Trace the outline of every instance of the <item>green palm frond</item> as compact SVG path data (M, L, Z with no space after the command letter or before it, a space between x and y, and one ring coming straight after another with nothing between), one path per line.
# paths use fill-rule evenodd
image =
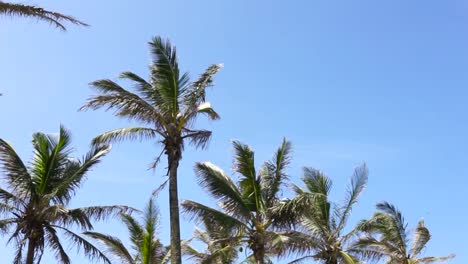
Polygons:
M158 129L166 124L164 117L156 108L136 94L133 93L126 90L116 83L107 79L92 82L90 85L104 95L96 96L89 98L85 104L79 109L81 110L106 108L106 110L115 109L114 113L116 116L123 117L149 124L156 125ZM153 123L156 119L157 123Z
M189 144L195 146L196 148L200 148L203 149L207 147L209 142L211 138L212 132L207 130L203 130L193 131L189 130L191 131L185 131L184 135L182 137L183 139L187 139L189 140Z
M252 210L259 211L263 211L265 208L264 200L262 196L262 190L260 180L257 176L256 173L254 157L254 153L249 146L238 141L233 141L234 151L234 161L233 163L234 171L238 173L243 176L239 181L240 189L243 195L243 199L247 205Z
M339 223L337 228L337 232L340 232L344 227L351 212L353 206L357 201L359 196L365 188L367 184L368 180L368 171L367 166L364 164L355 169L354 175L351 179L351 184L347 192L343 207L339 208Z
M191 216L195 219L199 221L203 221L203 219L209 219L216 222L224 223L238 230L246 226L246 224L240 221L234 217L230 215L209 207L189 200L184 200L181 204L185 213Z
M91 150L87 153L81 161L77 161L69 160L64 169L62 179L58 185L50 192L53 199L54 199L59 203L64 204L68 203L68 202L75 193L77 188L79 188L82 182L83 178L93 167L100 163L101 159L110 152L110 146L106 145L100 145L98 146L92 146Z
M83 249L83 253L89 258L92 260L101 261L105 262L106 263L111 264L111 262L103 252L102 252L97 248L85 239L77 234L66 228L59 226L55 226L51 226L62 230L67 238L79 248Z
M250 216L250 209L245 202L241 192L237 187L230 177L225 174L222 170L215 165L209 162L205 162L203 163L196 163L195 168L196 175L198 176L199 184L210 192L210 194L220 201L225 209L230 212L235 212L239 217L243 217L245 218Z
M266 196L265 200L270 203L274 203L274 198L277 194L280 189L281 185L289 178L285 171L291 160L290 153L291 155L291 143L284 138L281 145L276 152L272 160L265 163L263 173L260 173L261 177L261 185L262 193Z
M55 229L51 227L46 227L46 231L47 240L50 245L51 249L55 252L55 255L56 259L60 260L60 262L66 264L71 263L70 257L68 255L65 251L62 245Z
M67 22L81 26L88 26L87 24L71 16L65 15L57 12L49 11L37 6L10 3L6 2L0 1L0 15L16 16L25 17L35 18L49 23L53 25L62 30L67 30L63 22Z
M307 188L308 192L312 193L313 194L319 194L323 196L324 197L328 197L330 191L332 187L332 181L324 174L320 171L309 167L305 167L304 169L303 167L303 175L304 175L302 179Z
M421 221L419 221L418 225L415 231L414 230L413 241L411 251L410 250L411 255L418 255L425 246L430 239L431 237L429 230L425 227L424 222L422 219Z
M130 238L131 243L132 241L133 247L133 248L139 250L140 244L142 240L143 242L144 232L144 228L139 224L137 220L130 215L128 214L122 214L121 217L122 221L126 226L129 232Z
M96 145L105 144L124 141L125 140L134 140L153 139L160 135L160 132L154 129L142 127L132 127L128 128L121 128L109 131L102 134L93 139L93 144Z
M31 177L26 167L23 162L19 156L12 147L7 142L0 138L0 161L2 165L3 176L8 186L14 190L20 195L26 196L31 191L33 184L31 180Z
M180 76L176 52L176 48L172 46L169 40L164 40L160 37L154 37L150 43L149 41L150 48L153 58L153 66L151 67L152 75L152 81L159 84L157 88L162 100L161 104L159 106L163 113L167 114L171 113L173 114L179 112L179 104L180 90L187 81L187 76L185 75ZM175 116L171 117L175 119Z
M383 202L376 205L377 209L387 214L391 219L390 221L387 221L386 229L383 235L387 237L389 241L391 241L396 244L397 247L401 250L401 254L405 256L407 255L406 246L408 242L407 235L407 229L406 231L407 226L401 213L396 207L392 205L387 202Z
M116 257L121 261L126 264L135 264L134 260L132 256L128 251L127 249L118 238L112 236L106 235L96 232L84 232L85 235L90 237L101 242L102 243L106 246L106 252L111 255Z
M213 76L224 66L221 64L213 64L208 67L205 71L199 78L199 79L193 82L187 92L188 95L185 100L185 105L191 106L194 105L198 105L205 101L205 89L211 86L213 82Z

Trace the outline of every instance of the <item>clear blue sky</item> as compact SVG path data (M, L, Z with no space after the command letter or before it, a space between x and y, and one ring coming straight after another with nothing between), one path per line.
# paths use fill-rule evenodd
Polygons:
M466 189L468 185L468 91L468 1L405 0L383 1L364 0L348 1L179 1L42 1L25 1L76 16L93 26L87 28L71 26L66 33L34 20L0 17L0 92L0 137L10 141L26 161L31 157L30 138L34 131L57 132L60 122L73 131L77 154L84 154L91 139L101 132L130 124L105 112L76 112L86 98L94 93L88 86L89 82L102 78L116 78L121 71L131 70L146 77L150 58L146 43L155 35L167 36L177 45L181 66L195 77L210 63L224 63L225 67L216 78L216 85L209 93L209 99L222 116L222 121L211 123L203 121L198 124L214 131L214 136L208 151L195 151L188 147L180 168L180 198L210 203L210 198L197 186L192 167L195 161L209 160L227 170L231 167L231 139L238 139L253 146L259 163L269 158L284 136L294 144L294 160L289 170L293 180L298 182L302 166L313 166L326 172L335 181L334 196L340 200L353 167L365 161L370 169L369 184L349 223L371 216L376 202L386 200L395 204L402 210L411 228L423 217L434 236L425 252L430 255L458 254L451 263L467 263L466 242ZM151 192L163 180L164 166L153 172L145 169L160 148L151 142L118 144L97 169L89 174L89 178L74 200L73 206L97 204L126 204L142 208ZM159 199L162 214L161 235L163 241L168 242L168 221L167 196L165 191ZM97 226L99 230L125 237L125 229L114 220ZM12 248L0 247L0 263L11 262ZM184 220L182 232L184 238L190 237L194 225ZM73 263L90 263L78 256ZM47 255L43 263L55 263Z

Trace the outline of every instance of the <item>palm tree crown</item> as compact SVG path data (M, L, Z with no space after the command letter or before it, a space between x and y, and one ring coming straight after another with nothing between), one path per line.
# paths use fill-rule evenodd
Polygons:
M190 81L189 75L180 71L177 58L176 50L168 40L164 41L160 37L156 37L149 43L153 60L150 66L150 77L148 81L132 72L124 72L119 76L123 79L129 80L135 84L136 93L130 92L109 79L95 81L91 85L102 94L89 99L82 109L96 109L104 107L108 109L114 109L116 116L138 121L148 126L146 127L138 127L122 128L107 132L97 137L94 142L98 144L119 141L127 139L157 139L163 146L163 150L160 155L156 157L153 166L157 164L162 154L166 154L168 160L169 196L171 227L171 259L173 264L181 264L181 250L177 178L177 171L186 141L196 147L206 147L211 135L211 131L193 129L196 118L203 113L213 120L219 119L219 116L205 99L205 89L212 85L212 77L220 69L222 65L212 65L195 81Z
M304 231L302 235L303 239L311 246L297 249L298 253L312 253L298 259L291 263L298 263L309 259L313 259L321 263L330 264L344 263L345 264L353 264L358 262L357 258L350 254L346 248L357 229L354 229L343 235L343 231L345 227L353 206L364 189L367 183L368 173L366 166L364 165L356 168L343 203L339 204L329 201L329 196L332 186L332 180L321 172L311 168L304 168L303 182L305 183L306 189L304 190L294 185L294 187L297 197L285 202L279 209L291 216L291 220L298 222Z
M386 263L397 264L423 264L443 262L454 257L453 254L443 257L421 257L420 255L431 237L429 230L424 226L424 221L420 221L414 231L412 245L409 243L407 226L401 213L396 207L386 202L377 204L378 210L370 220L363 220L360 225L359 229L364 232L364 236L357 241L354 246L355 252L370 260L377 260L383 257L388 259Z
M41 133L33 134L33 141L34 155L29 167L25 164L11 146L5 141L0 138L0 160L3 172L2 176L6 188L0 188L0 212L6 217L0 221L0 228L5 232L12 231L9 241L16 242L16 254L13 263L22 263L30 264L39 263L45 246L53 250L60 263L70 263L70 259L64 248L58 234L59 230L74 244L82 248L87 256L109 263L111 262L95 247L69 228L76 226L84 230L89 230L93 229L92 220L99 220L109 216L130 209L123 206L96 206L72 209L66 207L84 179L87 172L100 162L101 158L108 153L109 147L105 145L94 147L80 160L70 156L72 150L69 146L71 141L69 132L61 126L58 137ZM23 262L23 251L27 246L27 254Z
M200 264L233 264L237 258L238 254L237 248L240 242L234 231L234 227L229 225L229 223L221 222L217 222L216 219L206 217L202 220L205 231L196 227L195 229L193 238L183 244L183 254ZM203 243L206 247L204 252L200 252L189 244L189 242L194 240Z
M298 240L294 240L293 231L282 232L278 228L286 216L277 215L273 213L280 200L280 188L288 177L285 170L290 161L290 143L284 140L271 161L266 162L257 173L254 164L254 152L247 146L236 141L233 143L235 151L234 164L234 171L240 174L240 180L236 183L218 167L209 162L197 163L195 169L201 186L217 199L222 210L218 210L192 201L184 201L182 205L187 213L191 214L201 220L210 219L233 227L235 234L253 253L248 259L258 264L270 262L269 256L278 256L286 253L288 248Z
M62 30L67 30L63 22L69 22L73 24L84 26L88 26L87 24L71 16L65 15L57 12L49 11L37 6L18 4L0 1L0 15L16 16L29 17L38 19L49 23L53 25Z
M152 198L150 199L143 214L143 223L139 223L135 218L128 214L122 214L121 218L128 230L130 236L131 248L135 251L132 255L129 249L125 247L121 240L115 237L96 232L85 232L86 235L101 242L106 247L106 251L113 257L117 259L122 263L127 264L163 264L169 262L167 248L163 246L157 236L157 230L159 223L159 212Z

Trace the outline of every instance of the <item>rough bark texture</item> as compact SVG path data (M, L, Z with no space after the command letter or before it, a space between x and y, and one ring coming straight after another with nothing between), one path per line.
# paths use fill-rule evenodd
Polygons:
M180 156L175 153L169 153L168 157L169 167L169 195L170 217L171 241L171 264L181 264L182 262L180 231L179 208L178 192L177 177L177 173L179 162Z

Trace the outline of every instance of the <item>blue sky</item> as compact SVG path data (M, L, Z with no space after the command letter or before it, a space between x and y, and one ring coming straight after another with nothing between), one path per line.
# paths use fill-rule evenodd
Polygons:
M423 217L433 236L425 252L429 255L458 254L451 263L466 263L466 205L468 129L468 91L468 2L460 0L328 1L179 1L71 1L25 1L76 16L92 25L88 28L70 26L67 33L33 20L1 17L0 66L0 137L11 142L26 161L31 157L30 139L33 131L56 132L61 123L72 131L78 156L84 154L91 139L101 132L130 124L103 111L81 112L76 111L93 92L87 83L102 78L116 78L120 72L130 70L146 77L150 59L147 44L151 37L157 35L170 38L177 46L181 66L195 77L211 63L224 63L225 67L216 78L216 85L207 96L223 118L216 122L201 121L198 125L214 130L214 137L207 152L187 148L180 168L180 198L212 203L210 199L197 185L192 168L195 161L209 160L228 171L231 166L231 140L237 139L249 144L256 152L258 163L269 158L284 136L293 142L294 158L289 170L293 181L298 182L302 166L311 166L325 171L335 181L334 198L340 199L354 167L365 161L370 169L369 185L354 211L350 224L371 215L377 202L384 200L394 203L402 210L411 228ZM98 204L127 204L140 208L144 206L152 190L163 181L164 167L148 172L147 167L160 148L151 142L116 144L100 166L91 174L71 206ZM162 215L161 236L167 243L169 231L167 199L165 191L159 200ZM125 237L124 228L115 221L97 225L98 230ZM11 261L12 247L0 247L0 264ZM190 237L194 225L184 219L182 231L183 238ZM73 263L91 263L79 255ZM54 263L53 258L45 255L43 263Z

